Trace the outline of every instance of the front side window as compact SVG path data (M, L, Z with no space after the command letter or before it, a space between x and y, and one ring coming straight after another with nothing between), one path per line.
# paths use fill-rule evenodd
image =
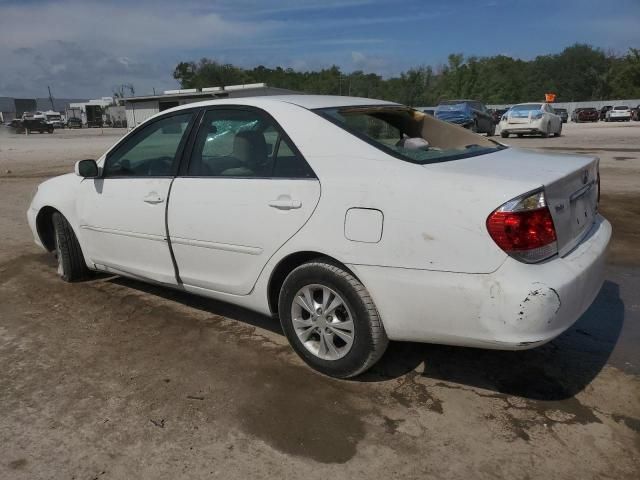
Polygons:
M107 157L103 173L107 177L139 177L170 176L174 174L178 161L178 155L181 144L185 139L185 132L194 113L190 112L169 117L156 121L136 132L126 141Z
M211 177L263 177L313 178L314 174L306 162L295 150L271 119L257 111L245 110L216 110L206 112L196 138L188 170L188 176Z
M494 142L466 131L460 132L459 127L438 121L422 112L405 107L390 107L373 106L369 107L351 107L320 109L314 111L321 116L370 144L401 159L420 164L434 163L475 156L496 151L505 148ZM456 103L445 107L456 107Z

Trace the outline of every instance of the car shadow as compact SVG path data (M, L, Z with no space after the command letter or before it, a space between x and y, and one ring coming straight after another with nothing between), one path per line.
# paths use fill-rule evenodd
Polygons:
M113 277L108 280L115 284L124 286L131 288L184 305L188 307L219 316L228 318L284 336L280 323L277 319L232 304L203 297L180 290L155 285L136 280L123 277Z
M570 329L552 342L531 350L517 351L505 351L404 342L391 342L384 356L372 369L352 380L360 382L386 382L419 370L424 378L478 388L502 394L518 396L534 400L558 401L573 397L591 383L606 364L617 342L624 323L624 304L620 296L618 283L606 281L594 303ZM182 304L191 308L242 322L284 336L278 320L231 304L160 286L122 277L112 277L108 281Z
M484 389L502 394L518 396L534 400L558 401L573 397L591 383L606 364L617 342L624 323L624 303L620 297L618 284L606 280L595 302L570 329L552 342L531 350L519 351L504 351L426 344L392 342L381 360L370 370L356 379L363 382L377 382L397 378L417 369L426 378Z

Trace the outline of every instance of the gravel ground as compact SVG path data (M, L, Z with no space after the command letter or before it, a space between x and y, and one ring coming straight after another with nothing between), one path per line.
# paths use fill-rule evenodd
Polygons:
M232 306L114 276L71 285L58 281L52 259L34 246L24 215L36 185L48 177L70 171L75 160L97 157L125 132L112 129L56 132L52 135L14 135L0 126L0 357L4 367L0 372L0 479L327 478L425 478L597 478L636 479L640 477L640 247L640 123L623 124L566 124L561 138L510 138L508 144L550 152L575 152L601 157L602 211L614 224L611 261L604 286L594 305L568 332L545 346L525 352L502 352L418 344L393 344L379 365L356 381L337 381L313 373L290 351L276 321Z

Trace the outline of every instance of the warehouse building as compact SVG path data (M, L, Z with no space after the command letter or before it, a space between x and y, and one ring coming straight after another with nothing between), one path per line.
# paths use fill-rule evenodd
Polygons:
M288 95L301 93L292 90L270 87L263 83L235 85L197 89L168 90L161 95L130 97L122 99L126 109L126 117L128 128L133 128L152 116L160 112L177 106L195 102L216 99L239 98L246 97L276 95Z

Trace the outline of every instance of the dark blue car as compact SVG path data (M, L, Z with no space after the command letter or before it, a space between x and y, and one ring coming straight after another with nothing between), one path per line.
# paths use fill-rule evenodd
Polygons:
M441 120L460 125L473 131L479 133L485 133L489 136L495 135L495 125L490 114L483 103L473 100L447 100L441 102L436 108L435 113L435 117Z

